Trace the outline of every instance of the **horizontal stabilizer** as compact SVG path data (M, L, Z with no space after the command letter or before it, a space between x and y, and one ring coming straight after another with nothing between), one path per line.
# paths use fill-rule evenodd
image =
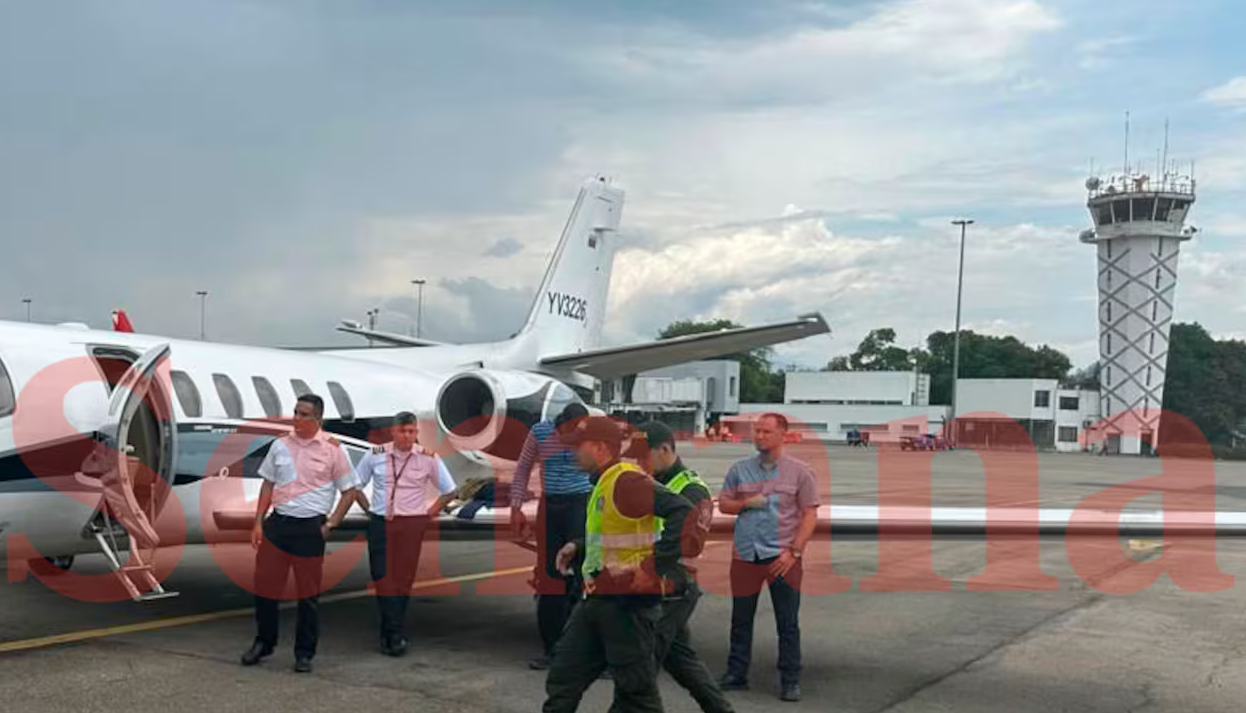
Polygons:
M831 332L821 314L814 313L786 322L690 335L635 345L588 350L575 354L546 357L540 360L541 367L568 369L602 379L618 378L649 370L700 360L747 352L752 349Z
M337 327L338 331L359 335L373 340L397 346L421 347L434 346L445 346L445 343L388 332L372 330L363 327L357 323L349 321L344 321Z

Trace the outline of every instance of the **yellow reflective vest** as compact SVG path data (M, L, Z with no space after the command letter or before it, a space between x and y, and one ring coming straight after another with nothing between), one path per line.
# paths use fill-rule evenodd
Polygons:
M619 511L615 498L615 488L620 476L629 471L645 474L641 468L631 463L620 462L607 469L598 480L589 498L585 537L585 557L582 567L583 578L588 581L607 569L617 573L631 569L638 569L643 561L653 556L654 549L661 526L659 519L651 513L639 518L627 517Z

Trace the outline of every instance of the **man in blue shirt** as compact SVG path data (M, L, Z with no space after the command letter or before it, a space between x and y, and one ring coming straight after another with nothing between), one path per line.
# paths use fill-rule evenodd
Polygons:
M574 427L589 413L581 403L571 403L551 423L548 419L534 424L526 440L517 465L510 492L510 521L513 532L520 536L528 526L521 509L533 467L539 464L542 472L542 493L537 521L538 571L537 575L538 627L543 645L543 655L529 663L530 667L537 670L548 669L554 649L570 615L576 593L570 579L560 573L556 565L557 554L566 543L584 539L587 504L593 487L588 474L578 464L575 451L565 443L562 432ZM577 563L571 571L580 571Z
M720 682L722 690L746 689L755 615L762 582L768 582L779 638L779 668L781 676L781 701L800 701L800 682L801 662L799 621L801 556L816 527L818 500L815 475L809 465L782 453L789 423L782 414L766 413L754 422L753 439L758 455L733 463L725 478L719 501L720 512L737 515L734 532L734 554L730 574L733 601L730 650L727 672Z

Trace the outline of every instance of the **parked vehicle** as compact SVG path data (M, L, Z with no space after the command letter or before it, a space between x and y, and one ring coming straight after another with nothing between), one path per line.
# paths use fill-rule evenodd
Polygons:
M933 451L948 450L951 446L944 437L929 433L915 436L901 436L900 443L901 450L926 450Z

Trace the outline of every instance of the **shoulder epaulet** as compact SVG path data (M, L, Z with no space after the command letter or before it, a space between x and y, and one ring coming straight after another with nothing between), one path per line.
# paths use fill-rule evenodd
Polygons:
M371 452L373 454L384 454L385 448L383 444L373 445Z
M332 435L327 435L325 439L327 443L333 446L337 446L342 445L340 441L336 436Z

